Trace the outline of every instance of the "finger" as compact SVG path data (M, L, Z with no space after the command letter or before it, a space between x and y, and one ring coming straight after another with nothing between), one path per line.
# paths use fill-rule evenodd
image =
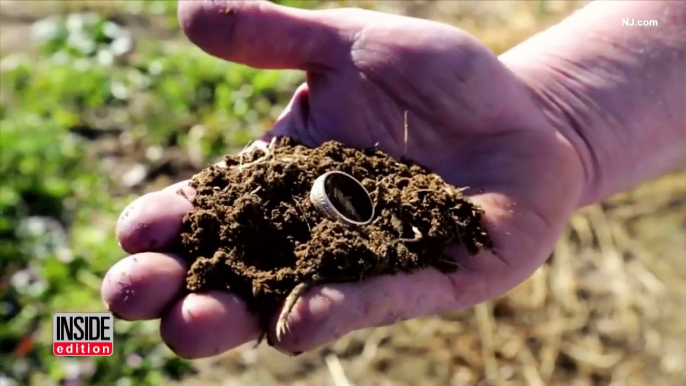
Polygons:
M318 71L339 65L344 59L348 58L352 38L361 27L361 15L363 11L316 11L290 8L263 1L220 0L212 1L181 0L178 7L179 22L188 38L201 49L217 57L258 68L271 69L298 69L308 71Z
M101 292L102 299L110 311L119 317L126 320L147 320L161 317L163 310L175 301L183 290L186 271L186 265L180 257L172 255L156 253L142 253L124 258L110 268L103 281Z
M163 318L160 328L161 336L164 342L178 355L185 358L202 358L216 355L258 338L260 331L257 318L247 310L244 303L232 294L224 292L210 292L206 294L190 294L175 304Z
M387 325L417 317L462 309L486 300L499 294L502 283L508 283L511 278L506 275L507 267L499 260L479 255L470 259L483 259L477 264L466 262L457 273L449 276L432 269L422 270L412 274L402 274L376 277L360 283L351 283L324 285L313 288L297 301L287 321L287 332L279 341L276 336L276 316L273 321L270 334L271 339L279 350L290 353L295 353L311 350L355 330L371 327Z
M136 253L148 251L162 251L171 246L179 237L183 217L194 208L185 193L191 187L183 188L184 194L173 190L164 190L146 194L133 201L121 214L116 225L116 236L122 249L129 253Z

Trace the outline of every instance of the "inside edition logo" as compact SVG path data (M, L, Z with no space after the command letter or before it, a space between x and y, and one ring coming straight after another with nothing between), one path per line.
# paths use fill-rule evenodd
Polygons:
M53 353L57 356L108 356L112 355L113 345L113 317L111 313L55 313L53 319Z

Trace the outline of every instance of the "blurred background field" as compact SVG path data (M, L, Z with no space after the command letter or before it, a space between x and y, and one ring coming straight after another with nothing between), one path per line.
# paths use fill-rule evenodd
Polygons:
M99 295L100 280L110 265L123 256L112 234L118 212L135 196L185 178L223 154L237 150L272 123L303 75L292 72L259 71L213 59L189 44L177 28L175 0L24 1L0 0L0 317L0 385L355 385L633 385L674 386L686 384L686 171L670 175L576 213L550 259L534 276L504 297L454 314L405 322L395 326L353 333L315 352L289 359L265 347L245 346L217 358L197 361L179 360L160 344L155 322L116 322L115 355L109 358L78 360L52 357L50 345L51 312L103 310ZM565 16L586 2L558 1L334 1L280 0L287 4L302 7L356 6L448 22L472 32L498 54Z

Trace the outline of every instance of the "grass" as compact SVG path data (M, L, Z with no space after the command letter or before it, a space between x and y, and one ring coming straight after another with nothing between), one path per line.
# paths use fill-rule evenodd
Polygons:
M108 1L38 1L0 4L1 52L0 71L0 254L0 384L56 385L67 381L98 385L220 384L383 385L476 385L483 381L500 385L673 385L686 383L686 310L686 269L682 261L686 244L686 173L671 175L576 213L548 264L507 296L455 314L411 321L389 327L357 332L314 352L287 360L265 347L253 351L248 345L218 358L190 362L176 358L160 344L155 322L116 324L115 355L102 359L75 360L52 357L50 346L51 312L102 310L99 294L100 279L111 264L122 257L112 233L118 212L135 196L187 177L225 152L234 151L271 125L303 76L289 72L260 71L212 59L179 38L174 1ZM560 1L459 2L339 1L332 5L356 5L450 22L472 32L499 54L582 4ZM302 7L321 6L320 2L291 0L289 4ZM25 32L34 30L42 37L27 44Z

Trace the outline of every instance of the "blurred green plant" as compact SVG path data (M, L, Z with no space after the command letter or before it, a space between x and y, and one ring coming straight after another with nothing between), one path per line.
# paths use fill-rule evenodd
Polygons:
M128 32L118 24L97 13L75 13L69 14L66 18L54 17L42 20L33 25L34 36L40 45L42 53L49 56L56 56L58 60L64 61L71 57L82 57L89 58L96 57L101 64L112 64L114 59L131 51L132 47L132 39Z
M101 154L102 144L116 144L117 163L155 162L143 159L130 149L177 148L176 156L203 163L243 145L272 123L302 76L288 72L259 71L215 59L190 46L132 36L131 32L103 13L77 13L41 20L34 29L40 55L36 57L10 55L2 58L0 78L0 230L0 383L11 380L16 384L158 385L166 379L182 377L192 371L190 364L175 357L158 342L155 322L115 323L115 353L111 357L92 359L55 358L50 350L52 312L102 311L98 287L107 269L122 255L112 234L117 215L135 192L115 196L122 186ZM159 14L167 15L166 1L132 2L145 7L159 6Z

